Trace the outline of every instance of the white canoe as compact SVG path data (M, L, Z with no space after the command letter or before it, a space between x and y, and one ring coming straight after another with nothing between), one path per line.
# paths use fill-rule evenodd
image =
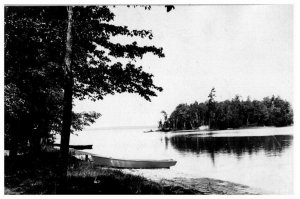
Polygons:
M175 165L178 162L176 161L171 159L167 160L133 160L117 159L105 157L98 156L96 155L92 155L92 158L94 162L94 164L101 166L113 167L118 168L168 168Z

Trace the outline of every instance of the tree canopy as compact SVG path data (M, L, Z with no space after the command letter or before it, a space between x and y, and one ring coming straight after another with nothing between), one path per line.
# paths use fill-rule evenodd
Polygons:
M207 125L211 129L223 129L256 126L277 126L275 127L287 126L293 124L293 111L289 102L280 98L279 96L266 97L261 100L250 100L249 96L246 101L242 100L240 96L236 95L232 100L227 100L218 102L214 100L215 94L215 89L212 89L206 102L187 104L179 104L163 124L160 125L159 129L166 130L171 130L194 129Z
M66 52L66 39L68 24L68 17L67 6L50 6L46 7L32 6L21 7L7 6L5 10L5 117L6 137L8 141L15 137L19 138L17 142L26 142L32 138L37 138L38 144L41 137L50 138L50 132L61 132L64 86L65 78L63 68ZM137 65L136 59L140 59L149 52L158 57L164 57L162 49L154 46L141 46L135 41L127 44L113 43L110 39L115 36L136 37L152 40L154 34L149 30L131 30L126 26L116 26L111 23L115 16L108 6L71 6L73 11L71 32L72 36L72 52L70 56L71 62L73 84L72 89L72 96L81 100L85 99L100 100L107 95L124 92L135 93L150 101L152 96L156 96L156 91L162 91L161 87L155 85L153 81L153 75L144 71L142 66ZM72 113L72 124L73 130L82 130L83 126L94 122L101 114L94 112L90 113ZM118 61L119 58L124 58L128 61ZM15 130L13 126L21 126ZM28 134L25 139L21 136Z

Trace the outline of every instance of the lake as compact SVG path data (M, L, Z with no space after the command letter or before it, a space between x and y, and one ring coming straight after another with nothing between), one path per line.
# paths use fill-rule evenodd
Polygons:
M229 181L243 184L275 193L282 194L293 194L293 127L271 128L260 128L233 130L190 132L156 132L144 133L149 127L134 128L114 128L90 129L71 136L70 144L93 144L93 149L85 151L109 157L131 159L162 159L171 158L176 160L177 164L169 169L137 170L135 171L146 177L154 177L165 178L182 177L195 178L206 177Z

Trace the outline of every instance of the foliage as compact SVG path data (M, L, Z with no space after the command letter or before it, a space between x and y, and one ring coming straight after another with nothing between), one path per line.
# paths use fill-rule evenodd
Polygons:
M133 93L137 93L147 100L152 96L156 96L155 90L161 91L163 89L154 85L152 79L153 75L144 72L142 66L136 66L134 61L138 58L142 58L147 53L152 53L159 57L163 57L162 48L157 48L153 46L138 46L137 41L130 44L123 45L111 42L110 39L115 36L138 37L152 39L153 35L151 31L145 30L130 30L125 26L118 26L109 24L114 18L114 14L105 6L103 7L74 7L73 51L73 59L74 89L74 97L81 99L89 98L93 100L103 99L104 95L126 92ZM114 63L112 60L116 58L128 58L127 63L122 63L118 61Z
M209 95L209 100L203 103L196 102L192 104L179 104L167 119L165 123L158 129L167 130L195 129L205 125L209 125L211 129L220 129L237 128L251 126L274 126L278 127L283 126L287 126L293 124L293 111L290 103L278 97L273 96L264 98L262 101L255 100L251 101L249 96L246 101L241 100L240 96L236 95L232 100L228 100L217 102L214 99L215 96L213 88Z
M73 112L72 125L73 131L79 131L83 130L84 125L85 126L89 126L95 122L95 119L98 119L101 115L100 113L92 112L86 113L88 112L76 113Z
M208 100L207 106L208 106L209 122L209 128L211 128L213 122L215 122L215 117L216 107L215 96L216 98L215 92L215 88L212 88L209 95L208 96L209 99Z
M64 80L63 66L66 49L65 45L67 25L67 9L63 6L56 6L42 7L36 6L16 7L10 6L5 8L5 140L11 147L18 143L23 146L27 146L28 142L39 147L42 139L51 140L53 133L60 133L62 125L63 93ZM141 59L146 53L151 53L159 57L164 57L162 49L154 46L139 46L136 41L125 45L111 42L113 36L138 37L151 40L153 36L152 32L148 30L129 30L127 26L117 26L111 24L115 16L107 6L73 6L72 45L72 56L73 98L98 100L109 94L122 93L122 92L137 93L150 102L150 97L156 96L156 91L162 91L161 87L154 85L152 74L144 72L142 66L136 66L136 59ZM95 112L90 113L72 113L72 130L82 130L83 126L93 123L100 115ZM120 62L117 58L125 58L125 62Z

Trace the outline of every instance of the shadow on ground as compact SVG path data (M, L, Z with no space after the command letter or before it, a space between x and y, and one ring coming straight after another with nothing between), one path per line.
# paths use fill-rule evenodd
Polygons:
M164 186L159 183L148 180L143 177L126 174L118 170L114 170L99 168L90 163L78 160L70 156L67 179L67 183L63 186L59 184L57 174L59 163L59 156L58 152L45 152L40 154L36 159L28 155L17 156L16 158L5 157L5 195L20 194L201 194L201 192L184 188L180 186Z

